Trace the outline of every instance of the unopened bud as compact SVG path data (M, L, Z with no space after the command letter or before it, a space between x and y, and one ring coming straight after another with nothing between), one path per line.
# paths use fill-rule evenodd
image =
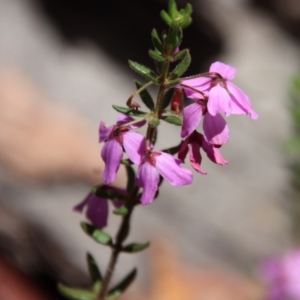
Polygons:
M173 95L171 102L171 110L175 112L176 114L180 114L183 108L183 90L181 89L176 89Z

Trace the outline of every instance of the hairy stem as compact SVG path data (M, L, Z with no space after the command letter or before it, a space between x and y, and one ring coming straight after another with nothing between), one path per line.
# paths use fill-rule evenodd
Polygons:
M106 272L103 282L103 284L100 295L99 294L98 300L105 300L107 295L111 279L118 259L120 253L121 253L124 240L125 240L129 232L130 222L131 216L134 208L134 204L130 204L128 212L123 218L117 234L115 243L113 246L113 248L108 266Z

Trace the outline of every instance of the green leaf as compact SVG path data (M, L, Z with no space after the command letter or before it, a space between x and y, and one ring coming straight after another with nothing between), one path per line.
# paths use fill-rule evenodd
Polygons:
M173 88L168 89L166 92L165 92L163 101L162 110L166 109L169 105L173 97L173 95L175 91L175 89Z
M139 252L149 247L150 243L151 242L148 242L143 244L133 243L129 244L124 246L122 249L123 252L130 253L134 253Z
M92 238L98 243L99 243L103 245L109 245L110 247L112 240L110 236L106 233L100 229L88 223L82 222L81 221L81 226L84 232Z
M170 77L171 79L175 79L181 76L188 68L191 62L191 57L188 50L187 49L187 53L183 60L178 64L172 72Z
M159 37L158 33L157 33L156 29L153 29L151 33L152 39L153 44L155 48L161 52L163 51L163 46L160 38Z
M176 79L174 80L169 80L165 85L165 87L171 87L175 86L180 83L181 80L180 79Z
M145 89L139 93L140 97L143 102L151 111L154 110L154 102L151 96L147 90L148 89ZM135 81L136 88L139 89L143 86L139 81Z
M188 49L186 49L179 51L174 57L173 55L173 59L176 60L182 60L187 55L189 51Z
M174 115L170 115L172 116L167 116L163 117L163 120L171 124L178 125L176 126L181 126L182 124L182 118L179 118L181 117Z
M100 283L102 280L102 276L100 271L95 260L91 254L89 253L87 253L87 258L86 256L88 267L89 273L91 280L92 285L99 281Z
M113 213L117 215L126 215L128 212L128 207L125 205L121 206L121 207L114 210Z
M191 4L187 3L186 8L184 9L186 16L190 16L192 13L193 9Z
M109 200L117 201L124 200L126 197L126 195L110 190L106 190L102 188L104 187L97 188L93 187L95 188L92 188L92 193L93 193L98 197L106 199L111 199Z
M148 115L148 113L141 111L137 111L131 108L118 106L116 105L112 105L113 108L118 112L128 115L132 116L136 116L143 117Z
M172 19L176 18L178 14L177 6L175 1L174 0L170 0L169 3L169 14Z
M137 271L136 269L133 269L123 280L109 291L109 295L108 300L114 300L121 295L126 290L136 277Z
M172 20L168 13L164 10L162 10L160 14L160 15L163 20L164 21L165 21L167 25L171 26L172 22Z
M66 286L60 283L58 285L58 289L61 294L69 299L74 300L96 300L96 295L95 295L90 291L82 289L72 288Z
M102 282L100 281L96 281L92 286L92 292L93 290L94 294L99 295L100 292L102 288Z
M143 65L133 61L129 60L129 65L134 71L143 76L154 83L158 83L158 80L159 76L153 71L147 67Z
M135 182L136 178L135 172L132 166L128 165L126 165L125 168L126 168L127 176L127 185L126 189L129 196L135 186Z
M150 49L148 52L151 58L157 61L162 62L166 60L165 57L162 56L161 53L156 50L157 51L154 51Z

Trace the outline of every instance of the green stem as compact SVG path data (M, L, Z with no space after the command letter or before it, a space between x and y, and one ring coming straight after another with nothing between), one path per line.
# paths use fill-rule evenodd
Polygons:
M108 292L110 282L117 262L119 255L122 251L123 243L127 236L129 231L130 221L134 206L132 203L129 207L128 213L124 216L123 217L120 227L116 236L116 241L114 245L113 244L113 249L103 282L103 283L100 295L99 294L98 300L105 300Z
M126 103L127 103L128 106L130 106L130 104L132 101L134 97L147 88L153 84L153 82L151 81L147 83L134 92L128 99Z
M166 79L167 79L169 71L170 63L169 59L167 59L164 63L162 69L160 80L160 85L157 97L157 100L155 110L155 115L159 118L161 112L161 108L163 103L165 88Z

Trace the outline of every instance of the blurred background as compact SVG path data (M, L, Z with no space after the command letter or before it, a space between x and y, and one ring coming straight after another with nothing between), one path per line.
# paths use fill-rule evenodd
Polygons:
M158 0L103 1L99 0L0 0L0 241L0 300L21 299L64 299L56 293L56 282L84 286L88 283L84 254L91 251L104 271L110 253L89 239L79 228L79 223L85 216L73 213L72 208L85 197L91 186L100 183L103 166L99 156L98 129L100 120L110 125L116 121L117 113L110 108L112 104L123 105L134 89L133 79L138 77L127 67L127 60L131 59L147 65L152 64L146 52L151 47L150 32L154 27L161 31L164 27L159 16L160 9L165 9L168 1ZM219 60L237 68L238 72L234 82L250 96L254 109L261 117L255 122L246 117L234 116L228 119L231 133L230 143L221 149L230 164L224 167L213 165L205 160L203 168L209 172L207 176L196 175L193 185L178 189L164 183L159 200L147 207L139 207L134 214L131 241L152 241L151 249L137 255L121 255L114 282L124 276L135 265L139 270L138 279L124 299L178 300L183 299L264 299L264 287L260 280L258 265L265 257L280 255L293 246L297 240L297 211L295 207L299 197L296 165L300 151L291 140L297 139L297 116L293 115L298 106L299 93L293 79L299 73L300 1L289 0L189 0L194 8L193 23L185 32L183 46L190 48L193 60L188 75L206 71L213 61ZM179 129L167 125L162 127L158 140L158 148L176 145L179 140ZM108 231L115 232L120 218L111 216ZM123 185L125 180L122 169L116 185ZM188 1L178 1L180 7Z

